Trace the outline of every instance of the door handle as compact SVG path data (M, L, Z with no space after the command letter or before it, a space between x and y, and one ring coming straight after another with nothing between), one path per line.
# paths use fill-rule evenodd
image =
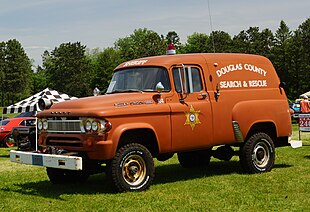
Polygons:
M202 100L207 98L208 97L208 93L201 93L203 94L199 94L199 96L197 98L198 100Z

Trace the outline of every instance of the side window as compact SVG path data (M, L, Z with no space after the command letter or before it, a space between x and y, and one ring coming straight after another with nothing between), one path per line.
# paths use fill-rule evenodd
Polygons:
M26 120L26 126L35 126L35 120Z
M194 92L198 92L202 90L202 85L200 76L199 69L195 68L191 68L192 82L192 91Z
M194 67L187 67L185 68L173 68L172 72L174 80L175 87L177 92L180 93L182 92L182 85L183 83L183 88L185 91L183 92L189 93L198 92L202 90L202 83L199 69Z
M22 126L26 126L26 121L24 120L18 125Z
M175 88L178 93L181 93L182 92L182 88L181 83L182 78L181 74L182 76L181 68L173 68L172 72L174 81Z

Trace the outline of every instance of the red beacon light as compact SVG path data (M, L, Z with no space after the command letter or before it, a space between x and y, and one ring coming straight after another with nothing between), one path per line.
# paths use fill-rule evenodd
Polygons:
M175 55L176 54L176 50L174 45L175 44L171 43L169 44L168 44L166 52L167 55Z

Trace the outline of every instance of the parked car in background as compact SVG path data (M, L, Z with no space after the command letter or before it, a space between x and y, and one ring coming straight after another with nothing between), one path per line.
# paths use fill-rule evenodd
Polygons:
M36 116L36 112L34 111L30 112L24 112L19 114L14 117L14 118L23 117L35 117Z
M4 116L3 118L1 115L0 120L1 121L6 119L9 118Z
M291 107L291 110L292 108L294 112L293 117L294 119L298 119L298 117L301 112L300 103L301 99L296 99L295 102L294 101Z
M35 126L36 120L36 118L34 117L19 117L15 118L9 118L1 121L0 124L0 146L9 147L11 147L15 145L14 143L9 142L10 133L11 131L14 127L31 126Z
M11 131L10 136L7 142L9 142L9 145L13 145L18 147L18 150L27 150L31 151L36 149L36 125L34 122L33 125L28 126L24 126L14 127Z

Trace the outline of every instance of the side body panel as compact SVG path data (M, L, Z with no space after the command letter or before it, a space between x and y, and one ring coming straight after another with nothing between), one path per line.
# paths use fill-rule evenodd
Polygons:
M253 55L231 55L223 55L220 57L206 58L208 68L212 76L212 84L210 93L214 92L219 94L218 100L214 96L211 100L213 112L214 139L216 144L223 144L236 143L232 123L233 121L237 121L241 127L244 139L253 124L267 121L275 124L278 136L289 136L291 132L290 115L286 96L283 88L278 87L280 83L276 73L270 61L264 57Z

